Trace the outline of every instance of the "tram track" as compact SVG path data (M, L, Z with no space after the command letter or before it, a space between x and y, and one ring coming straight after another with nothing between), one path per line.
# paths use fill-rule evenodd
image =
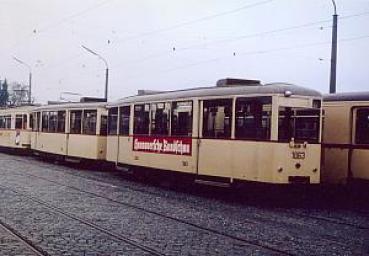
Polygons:
M185 220L174 217L158 212L141 207L136 205L123 202L115 200L105 196L100 195L96 193L88 191L72 186L61 183L57 181L31 174L24 174L27 176L39 179L61 186L72 189L79 192L91 195L92 196L104 199L114 203L122 205L130 208L155 215L163 218L168 219L197 228L197 229L232 239L251 245L262 247L263 249L267 249L271 251L276 252L279 254L290 255L295 255L290 253L277 249L273 247L263 245L259 242L253 241L246 239L233 235L228 234L224 232L202 226ZM347 247L346 244L333 239L321 237L320 240L324 240L324 241L338 245L343 247ZM248 222L252 223L252 219L248 220L243 220L247 223ZM302 214L297 214L302 217L307 217ZM343 224L335 222L333 222L336 224ZM90 180L88 177L84 179ZM357 228L354 224L352 226ZM368 227L363 229L369 229ZM122 189L117 188L121 191ZM78 175L74 175L77 176L81 177ZM276 227L279 225L275 225Z
M341 220L337 218L325 217L314 216L310 214L299 213L287 211L287 213L298 217L307 218L315 220L327 222L339 225L342 225L350 227L364 230L368 230L369 226L365 226L349 223ZM87 180L93 181L105 186L115 188L121 191L126 191L130 190L150 195L159 196L163 196L162 194L137 188L129 185L127 189L122 188L110 183L101 180L96 178L86 177L87 176L68 172L68 176L69 175ZM59 168L52 165L51 169L56 171L65 173L65 169ZM366 215L369 215L369 212L357 210L355 212ZM117 172L113 172L113 174L120 172L118 170ZM45 178L41 177L34 175L39 178ZM19 161L25 162L23 159ZM50 167L48 164L47 166L49 169ZM62 183L58 185L63 185ZM28 174L31 175L33 174ZM47 180L50 181L52 180Z
M42 200L28 195L24 193L8 187L6 186L0 185L0 187L4 189L12 192L16 194L33 202L37 203L50 210L63 216L83 224L101 232L109 236L139 249L152 255L157 256L167 256L154 248L149 247L141 243L130 238L114 232L99 226L87 220L74 215L74 214L67 212L60 208ZM48 255L46 254L36 254L39 255Z
M285 255L292 256L296 254L288 252L266 245L254 240L242 238L237 236L228 234L224 232L210 228L205 227L185 220L174 217L154 211L135 205L119 201L88 191L64 184L42 177L36 175L28 174L22 174L27 176L37 178L68 188L100 198L137 210L151 214L170 220L193 227L201 231L224 237L225 238L232 239L247 245L256 247L281 255ZM22 195L27 198L45 206L71 218L79 221L85 224L95 228L108 234L111 233L115 237L121 236L113 232L107 230L93 223L69 213L63 211L63 210L44 201L7 187L0 185L2 187ZM165 255L163 254L156 254L159 255Z
M73 186L64 184L57 181L35 175L28 173L22 173L23 177L25 175L35 178L41 179L54 184L65 187L84 193L110 201L128 207L168 219L184 224L189 225L198 229L239 241L245 243L253 245L262 247L265 249L271 249L273 252L276 248L264 245L257 241L245 239L241 237L234 236L221 231L210 228L204 227L200 225L178 218L174 217L142 207L132 204L115 200L105 196L89 191L84 190L78 187ZM110 183L105 182L98 179L94 178L87 177L83 175L75 174L69 173L71 172L66 173L64 169L56 167L52 165L47 165L48 168L53 167L50 169L69 175L91 181L97 182L101 185L105 186L112 187L121 191L125 191L132 190L149 194L154 194L157 196L163 196L162 194L149 192L145 190L137 189L134 188L124 189ZM363 229L367 230L369 227L357 225L340 221L335 218L319 217L301 213L294 213L289 211L284 213L286 213L304 218L308 218L331 223L338 225L343 225L359 229ZM343 247L347 247L347 245L334 239L321 237L320 239L328 242L336 244ZM290 254L283 251L277 249L276 253L283 254ZM277 227L279 225L274 225Z
M44 251L36 246L36 245L23 236L9 225L0 220L0 231L1 229L3 230L9 234L11 236L17 240L29 250L33 254L37 256L48 256L49 254Z

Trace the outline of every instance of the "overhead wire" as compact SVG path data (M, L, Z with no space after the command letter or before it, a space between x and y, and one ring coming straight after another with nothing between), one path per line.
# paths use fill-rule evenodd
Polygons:
M296 45L298 46L283 47L271 49L250 51L238 53L237 56L254 55L262 54L266 54L274 52L286 51L290 50L307 48L312 47L324 45L329 45L332 43L327 41L325 42L319 42L306 44ZM230 58L235 58L231 54L230 55L218 57L213 58L185 65L179 66L180 67L171 68L159 71L158 73L162 73L173 72L179 70L190 68L204 64L205 64L218 61L223 59ZM365 35L361 36L346 38L338 40L340 42L347 42L359 40L364 39L368 39L369 35ZM134 75L132 76L126 77L126 79L135 78L133 77L137 77L140 75Z
M327 20L322 20L314 22L309 22L304 24L291 26L262 32L252 34L248 34L235 37L228 39L217 40L209 42L205 42L200 44L194 44L189 46L183 47L176 47L175 50L176 52L180 51L189 50L203 46L207 46L222 43L227 43L236 41L268 35L272 34L276 34L288 31L298 30L304 28L310 27L321 24L331 22L331 19L325 19ZM131 62L138 63L143 62L152 59L159 58L163 56L168 56L168 50L160 53L156 53L133 61ZM369 15L369 11L355 14L342 16L340 19L347 19L360 16ZM124 64L124 62L113 67L116 68Z
M245 5L231 10L206 16L196 19L180 23L174 25L159 29L146 32L136 35L130 37L126 37L119 40L117 41L128 41L161 33L166 32L177 29L183 27L201 22L203 22L223 16L224 16L239 12L252 8L270 3L274 1L275 0L264 0L266 1L261 1L256 3L250 4Z

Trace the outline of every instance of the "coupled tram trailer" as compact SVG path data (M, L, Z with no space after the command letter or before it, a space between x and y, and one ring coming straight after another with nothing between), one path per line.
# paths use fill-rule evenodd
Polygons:
M32 119L31 110L36 106L29 105L25 106L6 108L0 109L0 148L8 152L29 153L31 146L31 139Z
M107 105L108 111L108 127L106 159L118 166L127 166L135 170L142 168L160 170L166 172L189 175L199 182L204 183L220 182L230 184L240 181L257 182L272 184L280 184L301 183L316 184L320 183L321 138L322 122L322 97L319 92L290 84L277 83L264 85L257 81L251 80L225 79L217 82L218 86L166 92L142 92L138 96L129 97Z
M107 119L107 111L105 107L106 103L96 102L77 102L70 103L47 105L32 109L33 123L31 141L31 147L34 154L46 157L77 162L81 162L81 160L88 160L94 162L104 162L106 157L106 141Z
M352 92L350 93L339 93L324 96L324 105L325 117L324 121L322 175L322 183L333 184L369 185L369 92Z

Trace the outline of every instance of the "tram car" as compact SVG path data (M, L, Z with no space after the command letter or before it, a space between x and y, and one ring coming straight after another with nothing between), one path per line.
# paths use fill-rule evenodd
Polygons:
M107 111L105 107L106 103L98 102L79 102L75 103L70 103L46 105L33 109L32 113L34 118L33 131L31 138L31 148L36 155L54 157L62 160L77 161L86 160L105 161L106 153Z
M4 150L11 151L24 152L29 152L31 143L31 135L32 117L31 112L34 106L23 106L19 107L12 107L8 108L0 109L0 147Z
M318 184L320 180L322 114L322 95L317 91L290 84L279 83L263 84L256 80L224 79L218 81L216 86L165 92L139 91L139 95L125 98L107 105L108 110L107 161L113 162L118 166L127 166L133 169L152 169L188 174L200 183L222 182L228 184L241 181L259 182L273 184L282 184L299 183Z
M345 184L350 182L357 183L368 183L369 179L369 92L356 92L352 93L342 93L332 94L324 96L324 110L325 114L324 121L322 175L322 182L332 184Z

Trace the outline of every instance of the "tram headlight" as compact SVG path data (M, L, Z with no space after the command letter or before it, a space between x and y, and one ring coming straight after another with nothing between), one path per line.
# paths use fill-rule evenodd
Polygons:
M288 97L292 96L292 92L288 90L287 89L284 93L285 98L286 97Z

